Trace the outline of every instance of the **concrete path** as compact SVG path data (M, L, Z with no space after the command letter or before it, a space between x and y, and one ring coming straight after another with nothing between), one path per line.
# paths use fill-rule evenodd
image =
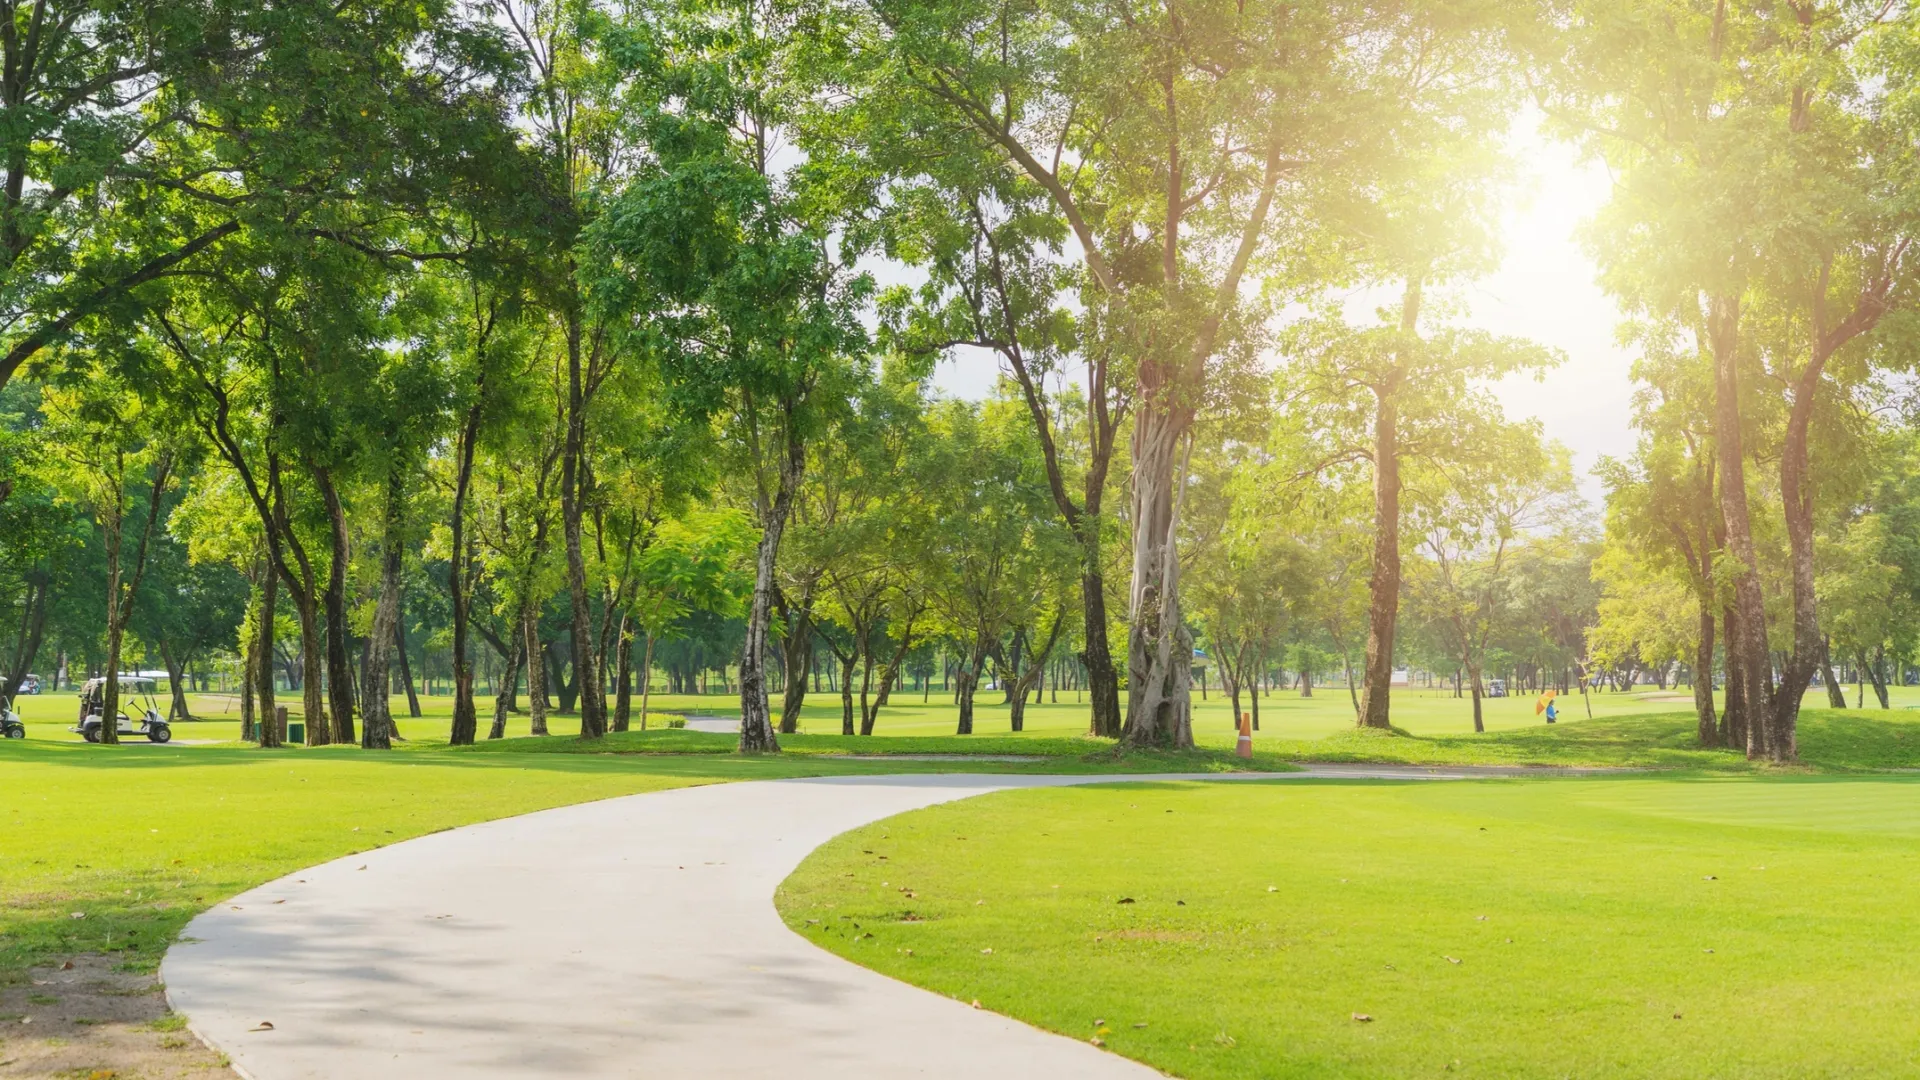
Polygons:
M738 1078L1145 1078L1152 1070L1072 1040L887 979L816 948L783 925L770 902L775 888L812 849L841 832L895 813L1001 789L1113 781L1230 778L1206 777L914 775L730 783L617 798L456 829L328 863L255 889L194 919L161 970L170 1002L202 1037L252 1080L589 1077ZM1381 768L1337 773L1383 779L1465 779L1462 771ZM1328 773L1229 775L1283 781Z

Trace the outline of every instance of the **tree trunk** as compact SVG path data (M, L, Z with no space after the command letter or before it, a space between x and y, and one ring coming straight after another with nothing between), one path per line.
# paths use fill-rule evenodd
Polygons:
M1793 631L1793 649L1782 669L1782 683L1775 692L1769 712L1769 743L1775 760L1792 760L1797 757L1797 719L1804 695L1815 672L1825 665L1825 640L1818 623L1815 587L1813 502L1814 486L1808 478L1808 443L1810 424L1826 357L1817 343L1809 364L1795 384L1785 434L1781 445L1780 480L1789 545Z
M274 620L279 579L270 562L260 588L260 616L253 645L254 663L252 675L256 682L255 699L259 728L259 742L262 747L279 747L284 739L284 731L275 724L276 709L273 664L275 645Z
M1885 668L1885 647L1876 645L1872 663L1866 665L1864 655L1862 659L1877 698L1880 708L1884 710L1890 709L1890 703L1888 687L1888 680Z
M760 505L762 534L756 553L755 579L740 664L741 721L738 748L740 752L778 752L779 746L772 721L766 678L767 651L778 551L804 467L804 446L790 402L784 404L783 445L778 470L778 484L770 505Z
M863 708L860 731L863 736L871 736L876 726L878 710L886 706L890 690L899 678L903 663L912 646L914 624L920 614L917 608L904 621L900 642L882 672L880 689L871 708Z
M1483 693L1481 671L1477 665L1469 664L1469 675L1471 690L1474 730L1477 734L1485 731L1482 708L1482 701Z
M1820 659L1821 678L1825 689L1829 707L1839 709L1846 708L1844 690L1831 665L1830 652L1830 640L1823 637Z
M862 651L862 665L858 715L862 727L871 711L869 695L873 687L874 659L870 645ZM845 734L853 734L851 730Z
M632 641L627 614L623 612L616 633L616 699L611 726L612 730L622 732L629 731L632 699Z
M1715 747L1721 745L1719 723L1716 716L1711 674L1714 660L1716 622L1712 606L1713 597L1710 586L1703 585L1698 595L1699 639L1694 662L1693 695L1697 719L1697 738L1702 747Z
M168 721L190 721L192 717L186 699L186 688L184 684L185 671L184 658L178 655L164 636L156 642L169 675L170 699Z
M529 604L522 617L522 633L525 645L531 735L544 736L548 734L547 713L549 702L546 690L547 671L541 642L538 636L538 614L533 605Z
M843 714L841 735L850 737L856 733L853 693L853 672L859 656L857 645L850 648L848 653L842 654L835 650L835 656L840 662L839 689Z
M503 738L508 717L513 707L521 668L525 659L525 643L523 638L516 641L507 659L501 684L496 691L494 714L487 738L491 740Z
M98 739L101 743L115 745L119 743L117 720L119 700L119 673L123 623L121 619L121 549L123 521L117 499L111 516L100 514L107 571L107 658Z
M13 703L26 674L31 671L42 643L49 605L50 575L43 570L34 570L28 576L28 594L24 601L20 634L17 638L12 662L0 687L0 702Z
M649 632L640 675L641 694L640 727L643 732L648 729L648 710L650 694L652 659L655 640L654 636Z
M1119 701L1119 676L1110 650L1104 581L1097 538L1094 538L1090 555L1085 555L1081 577L1083 600L1083 648L1077 655L1084 670L1090 708L1090 734L1117 739L1123 733L1123 718ZM1097 530L1099 523L1089 520L1088 531Z
M1358 726L1385 730L1390 727L1390 693L1401 574L1401 558L1399 550L1402 478L1400 473L1397 404L1404 359L1387 382L1374 388L1376 399L1374 431L1374 538L1369 593L1368 634L1363 662L1363 695ZM1409 337L1415 333L1422 295L1420 280L1408 281L1402 300L1401 333Z
M395 652L411 718L419 718L423 715L411 669L410 657L405 634L404 609L404 592L396 600L396 618L394 630Z
M332 732L326 716L326 705L323 695L322 650L319 615L312 593L308 592L303 598L297 596L295 607L301 635L301 657L303 716L308 746L329 745L332 741Z
M354 707L354 683L351 675L347 648L346 577L350 562L350 543L347 519L329 470L311 465L310 472L322 495L329 522L330 556L327 584L324 594L327 701L330 712L330 733L332 743L348 744L355 741ZM309 731L315 725L309 720Z
M568 412L562 459L561 501L567 584L570 604L573 681L580 695L580 738L601 738L606 732L605 705L594 652L596 646L587 591L582 532L585 496L585 414L587 405L582 366L580 317L577 309L567 312Z
M1127 738L1134 746L1190 749L1193 744L1191 725L1191 673L1194 651L1179 605L1179 568L1176 540L1180 503L1184 496L1190 412L1186 405L1148 397L1140 402L1132 438L1134 464L1132 517L1135 539L1130 605Z
M982 633L976 637L976 643L968 665L959 671L955 680L958 694L958 716L956 728L956 735L972 735L974 728L974 704L975 690L986 659L986 635Z
M1745 459L1739 397L1738 328L1740 313L1738 297L1719 295L1710 298L1709 339L1714 361L1716 379L1713 433L1719 451L1721 512L1726 532L1726 551L1732 557L1734 627L1724 647L1730 656L1737 657L1746 732L1745 748L1749 758L1768 757L1780 761L1792 759L1793 744L1775 745L1769 721L1771 662L1766 638L1765 605L1751 523L1744 473Z
M784 668L786 673L779 729L781 734L796 734L812 667L814 649L812 615L807 604L797 608L798 617L790 620L788 632L782 643Z
M1740 672L1740 660L1738 654L1724 643L1734 640L1738 615L1729 603L1722 612L1724 672L1724 703L1722 713L1722 732L1721 745L1744 750L1746 746L1748 713L1745 696L1746 682Z
M468 588L472 555L466 524L466 505L469 494L478 434L485 400L485 370L476 380L476 398L468 409L456 448L456 469L454 494L449 518L450 534L448 580L451 611L451 642L454 696L450 734L450 745L472 745L477 731L477 711L473 694L473 674L469 648L471 601ZM390 499L398 495L398 472L390 486Z
M396 467L389 472L381 545L381 568L380 587L363 654L362 746L366 749L390 749L395 727L391 716L390 689L390 669L399 616L400 590L404 540L403 532L404 494L400 469Z

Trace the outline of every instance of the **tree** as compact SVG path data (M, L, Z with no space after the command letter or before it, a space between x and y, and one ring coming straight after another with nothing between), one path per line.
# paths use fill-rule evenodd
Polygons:
M1472 698L1474 731L1485 731L1481 703L1485 691L1482 678L1488 646L1507 611L1506 579L1515 551L1530 531L1549 525L1566 507L1573 490L1568 457L1563 447L1541 447L1534 432L1525 428L1508 428L1499 451L1475 483L1457 485L1449 499L1435 507L1421 543L1428 557L1411 583L1411 593L1428 626L1467 675Z
M646 341L687 423L721 421L751 484L751 501L760 541L741 663L741 752L778 751L765 678L779 553L804 470L808 443L855 384L866 335L854 317L871 286L832 257L832 204L809 198L804 175L778 178L767 152L785 108L772 78L780 28L757 24L754 11L719 6L709 13L738 32L718 39L696 31L673 43L674 69L657 84L642 119L653 154L588 228L585 259L593 280L590 298L596 310L632 322L632 340Z
M1191 746L1189 686L1191 642L1179 604L1176 534L1189 428L1206 402L1211 372L1249 347L1260 319L1241 289L1250 274L1279 276L1301 234L1294 216L1319 191L1364 171L1379 133L1408 117L1399 106L1438 39L1474 22L1446 4L1385 12L1362 5L1225 3L1145 10L1067 2L1012 7L998 1L929 5L870 0L847 6L852 111L886 117L881 137L904 133L940 150L998 162L1041 191L1085 278L1076 296L1131 382L1132 580L1129 596L1127 737L1138 745ZM1365 61L1347 51L1365 41Z
M51 446L39 406L39 387L16 381L0 391L0 496L0 535L7 539L0 547L0 593L7 613L18 608L18 621L0 673L0 701L11 702L34 665L44 640L50 613L61 590L71 590L73 565L86 546L83 526L61 501L59 488L45 475L56 448Z
M1571 5L1548 60L1549 110L1611 165L1620 181L1593 234L1605 284L1628 308L1694 339L1713 371L1713 435L1724 562L1731 588L1727 642L1730 707L1750 758L1793 759L1799 701L1826 647L1816 613L1814 492L1808 448L1823 398L1863 373L1884 319L1907 306L1912 288L1911 114L1892 104L1908 97L1920 68L1909 62L1912 11L1895 5L1820 3L1631 4L1596 0ZM1792 643L1777 692L1746 463L1767 456L1754 442L1756 415L1776 408L1785 412L1778 448L1778 474L1789 549Z
M988 348L1004 362L1032 421L1053 502L1078 544L1081 558L1082 646L1079 656L1087 675L1091 733L1113 739L1122 733L1118 675L1109 646L1106 582L1107 533L1113 525L1103 510L1117 437L1130 412L1132 386L1120 375L1117 342L1105 339L1097 310L1077 319L1066 303L1082 281L1062 259L1067 234L1046 191L977 137L968 144L974 153L955 153L952 141L933 142L911 127L911 117L889 117L876 110L855 127L838 115L822 126L830 133L860 132L860 150L873 156L876 173L897 178L889 188L876 231L887 254L926 268L928 280L915 290L900 285L881 298L890 343L912 355ZM1073 370L1077 356L1087 391L1048 385Z
M1607 526L1611 547L1604 561L1604 579L1611 602L1603 601L1599 612L1604 639L1596 644L1596 661L1616 661L1629 642L1651 638L1690 646L1698 737L1702 746L1725 746L1736 731L1722 730L1712 694L1717 620L1723 610L1721 581L1716 575L1716 557L1723 533L1715 486L1716 469L1711 414L1712 388L1696 355L1673 349L1671 329L1656 326L1639 329L1644 354L1634 370L1643 387L1635 394L1636 424L1642 435L1631 462L1604 459L1596 470L1607 485ZM1696 623L1683 637L1661 631L1671 613L1671 592L1647 578L1652 571L1675 575L1692 593ZM1728 678L1730 702L1725 721L1744 738L1744 714L1730 704L1739 682Z
M1078 563L1071 537L1052 508L1029 426L1001 400L977 409L962 402L942 402L928 420L934 441L928 475L935 520L942 523L931 538L926 590L943 632L955 641L963 659L959 667L957 734L973 734L975 696L988 659L1016 638L1038 646L1038 628L1048 617L1054 626L1044 640L1043 659L1058 636L1058 598L1064 591L1064 576Z
M96 359L85 368L69 360L63 385L48 387L41 398L51 441L58 449L50 478L93 515L104 542L106 561L106 657L99 740L110 744L118 742L119 679L123 638L147 566L166 491L174 480L175 450L152 431L165 431L169 425L158 409L151 409ZM136 512L132 552L126 550L128 511Z

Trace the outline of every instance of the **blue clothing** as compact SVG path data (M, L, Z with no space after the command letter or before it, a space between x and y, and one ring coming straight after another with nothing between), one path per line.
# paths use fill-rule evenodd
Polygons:
M1549 724L1556 722L1557 715L1556 704L1550 700L1546 707L1545 714L1546 720Z

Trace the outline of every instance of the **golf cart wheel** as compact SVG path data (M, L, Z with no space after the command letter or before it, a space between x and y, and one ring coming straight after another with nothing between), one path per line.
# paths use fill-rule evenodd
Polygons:
M23 739L25 735L24 725L7 725L4 731L4 737L12 739Z
M98 743L100 740L98 727L89 727L82 730L83 739L87 742L92 743Z
M151 725L146 735L151 742L164 744L170 741L171 733L169 725Z

